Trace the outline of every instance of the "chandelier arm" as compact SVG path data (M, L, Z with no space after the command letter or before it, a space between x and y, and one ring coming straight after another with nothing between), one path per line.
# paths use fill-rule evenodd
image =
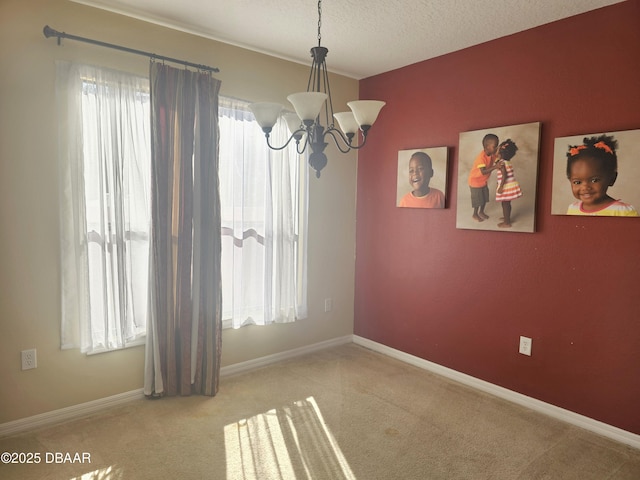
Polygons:
M367 138L367 132L363 132L363 142L359 145L354 145L350 143L348 138L338 129L334 127L331 127L324 133L325 137L328 133L334 140L338 149L343 153L347 153L351 150L358 150L365 146ZM343 150L336 136L336 134L347 148L346 150Z
M276 147L271 144L270 141L270 135L269 133L265 133L266 142L268 147L273 150L277 150L277 151L285 149L293 139L295 139L296 135L298 135L307 132L303 129L299 129L292 133L288 139L285 144L280 147ZM300 138L296 139L296 143L299 144L299 139Z
M330 128L325 131L323 137L329 135L333 139L336 146L342 153L347 153L355 147L350 145L348 140L342 133L342 132L334 128ZM340 142L338 141L338 137L342 141Z
M305 136L305 140L301 145L299 140L297 140L296 145L296 150L299 155L302 155L305 151L308 145L310 144L309 135L307 134L306 138ZM303 130L298 130L301 131Z

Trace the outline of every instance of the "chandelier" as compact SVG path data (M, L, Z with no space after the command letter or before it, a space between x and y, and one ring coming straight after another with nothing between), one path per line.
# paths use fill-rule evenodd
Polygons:
M331 137L340 151L346 153L353 149L360 149L365 145L368 133L385 102L373 100L359 100L346 102L351 111L334 113L330 91L326 60L328 49L321 46L321 0L318 0L318 46L311 48L312 63L306 92L294 93L286 97L293 106L296 113L283 111L284 107L280 104L267 102L255 103L249 106L265 135L268 147L274 150L283 150L295 139L297 152L301 154L310 147L309 163L316 172L316 177L320 178L320 173L327 163L327 158L324 151L328 143L324 140ZM290 132L288 140L280 147L272 145L269 138L272 130L281 115L284 119ZM359 129L362 133L362 144L354 141ZM322 125L321 120L323 106L326 127ZM339 129L335 127L334 118L338 123Z

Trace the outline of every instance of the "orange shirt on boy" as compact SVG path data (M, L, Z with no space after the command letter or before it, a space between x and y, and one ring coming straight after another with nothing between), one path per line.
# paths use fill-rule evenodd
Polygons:
M430 187L430 191L425 195L421 197L416 197L410 192L403 196L399 205L401 207L424 208L444 208L445 198L444 194L439 190Z
M486 186L489 178L491 174L483 174L480 168L484 168L492 166L494 160L493 156L486 155L483 150L475 159L468 178L468 182L470 187L479 188Z

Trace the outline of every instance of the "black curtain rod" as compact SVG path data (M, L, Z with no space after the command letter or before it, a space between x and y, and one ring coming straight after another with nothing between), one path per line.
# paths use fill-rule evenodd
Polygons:
M44 36L48 38L53 36L57 37L58 46L61 44L61 39L65 38L110 48L149 57L153 60L158 60L167 61L195 68L205 71L214 72L219 72L219 68L196 64L182 60L172 58L158 55L151 53L112 44L100 41L94 40L57 31L46 25L43 30Z

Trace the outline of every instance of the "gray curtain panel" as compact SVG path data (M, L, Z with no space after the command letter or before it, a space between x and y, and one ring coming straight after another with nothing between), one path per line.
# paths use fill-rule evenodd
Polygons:
M219 380L221 339L221 275L220 206L218 172L218 96L221 82L209 74L180 69L153 62L150 67L152 132L150 294L145 373L145 394L154 396L165 395L216 394Z

